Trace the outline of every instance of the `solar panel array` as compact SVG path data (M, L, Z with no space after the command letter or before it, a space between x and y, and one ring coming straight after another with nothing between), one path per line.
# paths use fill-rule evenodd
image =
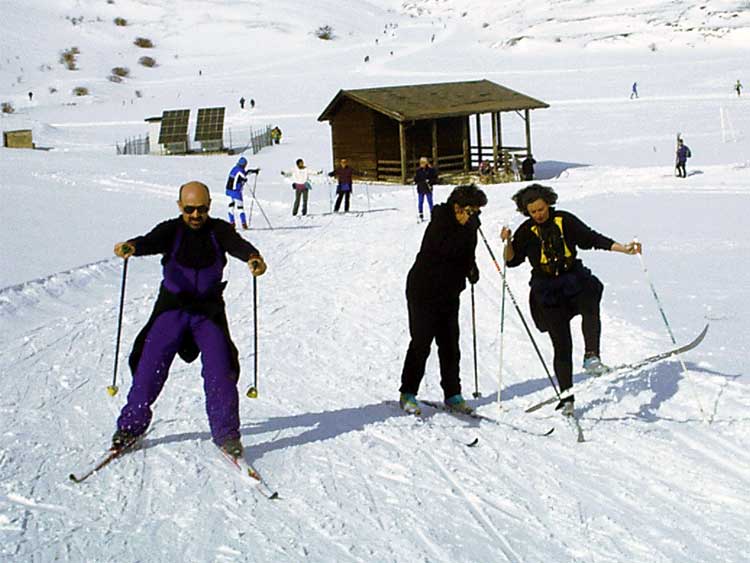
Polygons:
M190 109L182 110L167 110L163 111L160 131L158 143L166 145L167 144L184 142L187 140L188 124Z
M225 107L215 107L213 108L199 108L198 113L195 136L195 141L223 141L223 132L225 112Z

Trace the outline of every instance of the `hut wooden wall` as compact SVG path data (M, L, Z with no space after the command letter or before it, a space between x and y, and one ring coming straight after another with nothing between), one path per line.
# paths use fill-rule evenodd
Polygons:
M397 121L379 113L374 113L374 131L376 146L376 153L378 164L377 179L387 179L400 178L401 171L400 162L399 125ZM407 144L408 142L408 129L407 131Z
M450 118L442 118L437 120L437 133L438 157L458 155L462 154L463 117L452 117ZM421 156L426 156L431 159L432 155L432 120L416 121L413 127L408 130L409 134L408 138L413 145L417 158Z
M333 161L336 165L341 158L348 158L350 166L361 172L367 172L368 176L375 177L377 168L376 156L375 113L366 107L347 99L342 102L331 122L333 151Z

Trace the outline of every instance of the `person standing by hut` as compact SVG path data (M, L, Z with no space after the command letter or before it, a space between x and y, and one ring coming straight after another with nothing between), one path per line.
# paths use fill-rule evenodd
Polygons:
M419 166L416 171L414 178L418 194L418 211L420 220L424 220L423 205L426 197L431 215L433 210L433 186L438 183L438 174L436 169L431 166L427 157L421 157L419 161Z
M521 170L524 181L532 181L534 178L534 166L536 163L536 161L531 154L528 154L521 164Z
M327 175L330 177L336 177L338 182L336 190L337 196L333 211L338 213L343 199L344 202L344 211L348 213L350 206L350 199L353 189L353 174L359 173L350 167L346 158L340 159L340 165Z
M291 215L296 216L299 210L300 200L302 203L302 216L307 215L309 193L312 188L310 180L311 172L306 168L303 158L296 159L295 168L287 172L282 171L281 174L291 178L292 182L292 188L295 192L295 197ZM319 174L323 171L318 171L314 174Z

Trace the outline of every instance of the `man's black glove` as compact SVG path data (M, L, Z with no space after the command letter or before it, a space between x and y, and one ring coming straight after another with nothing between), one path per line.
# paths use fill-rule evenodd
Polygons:
M248 169L248 172L255 174L258 174L260 172L260 168L256 168L254 169Z
M470 284L474 285L475 284L479 281L479 277L480 277L478 268L477 268L476 264L472 266L472 267L467 275L467 278Z

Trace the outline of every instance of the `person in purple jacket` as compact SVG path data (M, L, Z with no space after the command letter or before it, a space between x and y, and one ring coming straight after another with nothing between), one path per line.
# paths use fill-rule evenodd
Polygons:
M343 198L344 202L344 211L348 213L350 206L350 197L352 193L353 179L352 181L353 174L359 173L350 167L346 158L340 159L340 166L328 174L329 177L336 177L338 181L336 192L337 196L334 207L334 212L338 212L340 208Z
M167 380L173 357L177 354L190 363L201 354L203 367L202 372L208 418L213 441L231 455L239 458L243 451L239 430L239 403L237 387L239 376L238 352L230 336L223 297L225 282L221 281L228 254L247 263L253 276L261 276L266 270L265 261L257 249L239 235L229 223L208 215L211 201L208 186L194 180L180 187L178 205L181 216L158 224L148 234L115 244L114 253L124 259L134 256L162 254L163 278L151 317L136 339L129 360L133 381L125 404L117 421L117 430L112 439L112 449L124 447L146 431L152 418L152 407Z

